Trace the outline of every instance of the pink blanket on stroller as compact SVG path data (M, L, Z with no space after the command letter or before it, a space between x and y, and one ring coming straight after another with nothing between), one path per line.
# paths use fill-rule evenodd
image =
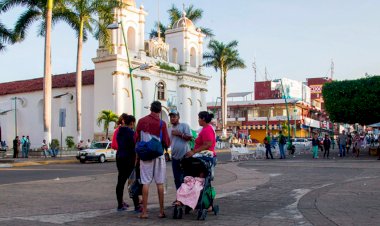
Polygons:
M196 206L200 195L200 193L204 186L204 178L195 177L187 176L184 179L184 184L183 182L181 186L177 191L177 201L180 201L181 203L190 207L194 210Z

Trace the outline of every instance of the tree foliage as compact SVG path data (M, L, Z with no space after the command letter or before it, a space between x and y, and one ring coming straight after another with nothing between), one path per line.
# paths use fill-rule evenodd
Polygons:
M169 24L166 26L160 23L161 38L165 39L165 31L170 28L172 28L176 21L177 22L182 16L182 11L173 4L171 8L167 11L169 15ZM186 17L192 21L195 25L202 18L203 14L203 10L201 9L195 8L192 4L187 7L185 7L185 9ZM214 35L211 29L210 28L198 27L200 28L202 33L206 35L206 37L213 37ZM156 21L155 26L155 28L151 30L150 34L150 38L157 37L158 37L157 27L158 23Z
M378 99L380 96L380 76L372 76L355 80L335 81L327 83L323 86L323 99L324 97L326 111L329 113L330 119L334 122L348 123L351 124L358 123L364 125L380 122L380 103Z
M110 110L102 110L99 114L99 115L97 119L97 125L100 126L103 122L103 129L106 134L106 136L108 139L109 125L112 122L117 123L118 119L118 117L115 113Z
M5 50L5 45L8 44L12 44L14 41L14 39L12 31L5 26L5 25L0 22L0 50L1 51Z

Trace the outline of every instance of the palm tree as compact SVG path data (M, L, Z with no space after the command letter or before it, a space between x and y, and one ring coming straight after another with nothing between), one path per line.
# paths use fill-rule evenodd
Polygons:
M12 31L5 27L5 25L0 22L0 51L4 51L5 49L5 44L7 43L11 43L11 45L14 41L13 35Z
M165 36L165 31L170 28L173 27L174 23L178 21L182 16L182 10L179 9L173 4L171 8L167 11L169 14L169 25L167 26L160 26L161 34L161 36L164 40ZM195 25L202 17L203 15L203 11L204 10L195 8L194 5L190 5L187 7L185 7L186 17L192 21ZM206 35L206 37L213 37L214 35L211 29L208 28L200 27L202 33ZM151 38L156 37L158 37L156 28L151 30L150 35ZM155 26L156 27L157 27L157 21Z
M14 30L14 41L20 42L24 40L28 29L34 22L39 21L40 23L40 28L39 33L41 36L45 36L45 43L44 66L44 112L43 116L44 120L44 138L49 141L51 137L51 91L52 87L51 70L51 50L50 46L51 40L50 36L51 32L52 22L54 20L53 11L54 9L58 9L60 7L53 7L53 0L4 0L0 2L0 12L6 12L14 7L21 6L26 8L26 11L22 13L16 22ZM61 0L56 0L57 5L61 3Z
M223 43L216 40L211 40L208 45L208 47L211 52L205 53L203 57L206 61L203 66L209 67L213 67L216 71L220 70L221 80L220 79L221 87L221 94L222 102L221 100L222 116L222 124L223 136L226 136L227 109L227 83L226 85L228 71L234 69L238 69L238 68L242 69L246 67L243 60L240 58L239 53L237 49L238 43L237 41L232 41L226 44Z
M44 84L43 88L44 92L44 136L45 140L50 141L51 135L51 105L52 87L51 64L51 34L52 18L53 0L48 0L46 6L46 16L45 20L46 28L45 40L44 69Z
M81 139L81 116L82 76L82 54L83 42L86 41L87 33L91 33L105 45L109 45L110 36L107 30L107 25L111 24L114 20L113 9L122 5L119 1L114 0L110 1L98 0L66 0L66 7L62 15L73 29L78 33L77 48L76 82L76 99L77 121L77 138L79 142ZM94 18L98 17L98 19Z
M118 117L115 113L110 110L102 110L99 115L97 119L97 125L100 127L103 122L103 127L104 131L106 134L106 138L108 138L108 134L109 124L112 122L116 123L118 121Z

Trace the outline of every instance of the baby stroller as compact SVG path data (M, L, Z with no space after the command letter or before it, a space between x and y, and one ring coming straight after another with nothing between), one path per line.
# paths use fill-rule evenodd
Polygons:
M199 157L195 158L193 157L191 158L185 158L181 161L181 165L184 172L184 177L188 176L195 177L199 177L204 178L203 188L200 193L195 209L198 209L197 216L197 220L205 220L207 216L208 210L211 207L214 214L217 215L219 212L219 205L214 205L214 201L216 193L214 188L212 187L211 182L213 179L213 159L206 157ZM191 208L187 206L177 204L174 207L173 215L173 219L181 219L184 211L186 215L190 212Z

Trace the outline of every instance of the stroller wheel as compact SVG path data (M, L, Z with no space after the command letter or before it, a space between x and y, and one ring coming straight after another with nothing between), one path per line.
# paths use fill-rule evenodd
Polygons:
M178 210L177 220L178 219L182 219L183 213L183 209L181 206Z
M178 212L178 208L179 207L175 206L173 212L173 219L177 219Z
M205 220L206 219L208 210L207 209L203 209L202 211L201 220Z
M197 220L201 220L200 219L202 215L202 210L200 209L199 208L197 216Z
M213 211L215 215L218 215L219 211L219 205L215 205L214 207L213 205Z
M191 210L191 208L187 206L185 206L185 214L189 214Z

